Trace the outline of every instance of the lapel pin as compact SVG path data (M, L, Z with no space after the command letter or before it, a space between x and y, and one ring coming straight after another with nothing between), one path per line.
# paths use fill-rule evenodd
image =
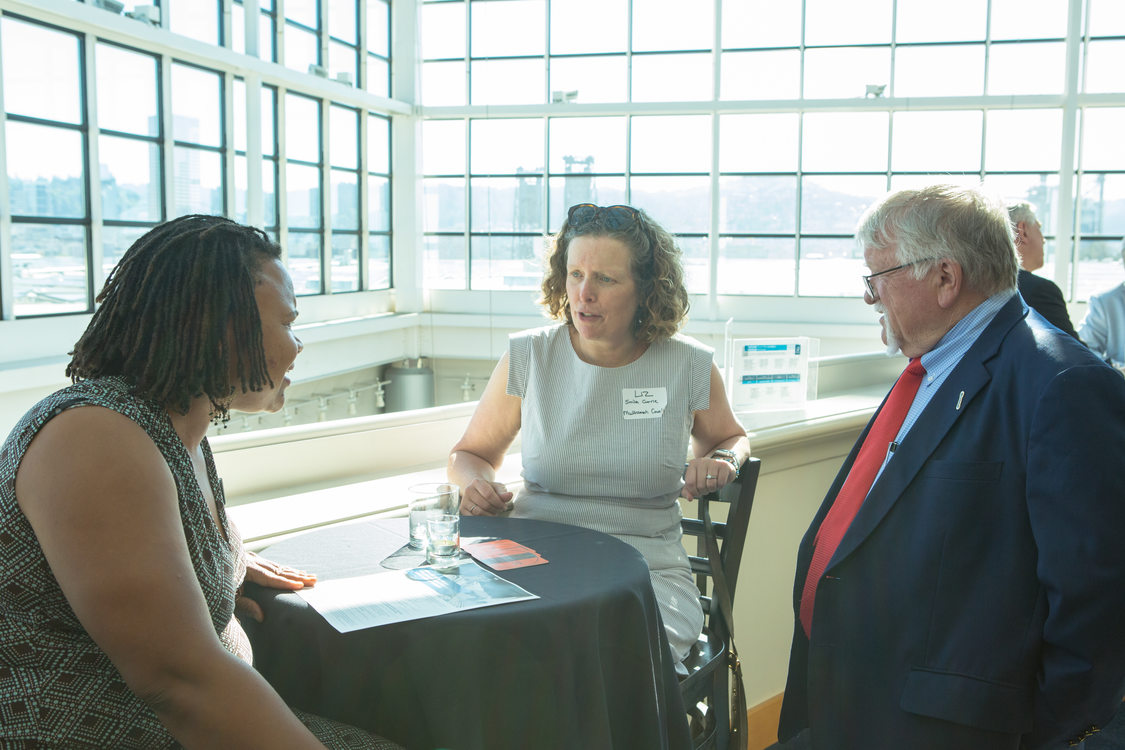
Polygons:
M966 392L961 391L959 395L955 409L959 411L962 405L963 398Z

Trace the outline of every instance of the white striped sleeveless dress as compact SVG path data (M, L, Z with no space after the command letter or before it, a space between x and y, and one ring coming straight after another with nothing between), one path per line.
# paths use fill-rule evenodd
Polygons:
M506 393L521 397L521 438L524 486L516 497L512 516L571 524L610 534L635 547L646 559L668 637L677 661L683 660L702 629L703 615L681 537L679 498L694 412L709 408L712 351L693 339L681 335L654 343L635 362L612 369L582 362L573 349L566 324L516 333L509 340L509 375Z

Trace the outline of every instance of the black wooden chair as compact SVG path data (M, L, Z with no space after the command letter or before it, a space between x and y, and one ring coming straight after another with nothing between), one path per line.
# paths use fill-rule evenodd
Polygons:
M717 587L725 586L729 604L733 604L739 569L760 469L760 459L751 457L743 465L737 480L697 501L697 517L682 519L683 535L696 537L696 555L689 554L692 569L696 576L705 617L703 632L684 662L690 673L680 683L684 705L690 715L695 749L725 750L731 745L732 719L744 730L738 742L745 747L745 717L731 717L730 712L729 664L731 624L724 615L720 600L724 595ZM728 504L726 522L711 522L711 505L714 501Z

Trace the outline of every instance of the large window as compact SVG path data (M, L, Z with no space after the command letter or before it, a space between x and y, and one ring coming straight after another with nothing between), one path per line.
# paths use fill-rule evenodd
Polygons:
M329 111L330 181L332 231L331 236L331 286L334 291L357 291L360 287L359 253L360 236L359 112L351 108L332 106Z
M1079 241L1077 252L1078 265L1076 297L1082 299L1104 290L1121 280L1122 243L1120 237L1125 234L1125 147L1122 136L1125 131L1125 107L1087 108L1082 111L1082 170L1078 177L1077 213L1076 218Z
M146 227L188 211L220 212L261 225L281 241L301 294L326 295L390 289L393 269L421 281L454 311L473 310L473 292L518 291L521 305L533 296L549 238L573 202L631 203L647 210L681 238L690 290L715 301L711 314L777 304L780 298L859 298L862 258L851 238L857 217L882 191L936 180L985 184L1007 199L1032 201L1043 223L1048 249L1044 274L1059 279L1069 299L1080 300L1122 278L1119 247L1125 231L1125 90L1125 7L1117 0L707 0L418 0L169 0L114 3L76 0L73 25L30 0L10 0L0 19L8 215L0 220L0 300L4 317L88 312L106 270ZM391 176L392 131L406 181L397 191ZM420 62L394 69L392 41ZM408 219L407 231L392 232L392 210ZM407 249L401 264L392 258L392 245ZM100 24L111 13L133 19Z
M286 187L286 215L288 230L287 244L289 269L297 295L318 294L323 290L323 217L322 190L321 104L319 100L289 92L284 99L286 158L284 176Z
M171 94L174 166L172 213L177 215L194 214L225 214L222 75L216 72L173 62Z
M235 147L235 209L233 215L237 221L254 223L262 227L276 240L279 224L277 185L278 181L277 120L277 91L275 87L261 85L259 116L261 125L258 145L261 155L261 169L255 171L256 181L251 179L251 165L248 153L250 137L245 116L247 109L247 87L244 79L236 79L234 83L234 106L233 110ZM251 219L251 202L261 201L260 219L256 222ZM251 184L261 193L251 198Z
M320 68L323 60L320 41L321 20L318 0L287 0L284 4L284 24L283 28L284 46L284 62L286 66L303 72Z
M0 73L3 77L0 135L3 139L7 205L0 226L0 318L90 312L103 279L137 237L160 222L189 213L219 214L259 226L281 242L299 295L317 295L391 288L391 115L408 112L408 106L386 100L390 90L390 5L384 0L240 0L165 0L156 4L88 2L75 9L73 29L50 24L59 19L29 0L18 0L19 13L0 10ZM290 47L296 45L291 62L307 57L294 73L273 60ZM214 55L200 54L200 41L213 46ZM107 22L111 14L128 16L129 22ZM332 70L302 70L328 61ZM249 51L261 59L250 66L243 57ZM248 25L258 44L247 45ZM371 92L358 88L366 74ZM251 25L246 17L248 7L257 14Z
M159 59L155 56L99 41L96 50L99 136L98 153L102 217L102 246L103 272L108 273L136 238L165 218L163 151L160 111Z
M4 108L6 115L4 133L11 226L9 247L0 249L9 255L12 278L7 286L17 316L89 311L93 300L90 257L89 182L85 157L87 150L84 49L81 36L5 15L0 21L0 43L2 50Z
M258 5L259 9L257 43L257 51L256 56L263 60L272 62L277 60L275 39L276 35L276 18L273 0L259 0ZM232 0L231 11L232 15L230 47L235 51L241 53L247 53L246 35L247 27L246 10L244 0Z
M364 288L375 290L388 289L391 285L391 214L390 119L375 113L367 113L367 156L368 160L367 195L368 262Z
M171 31L213 45L222 44L220 27L221 7L219 0L164 0L159 5L166 10L169 21L168 25Z
M390 3L386 0L366 0L366 77L365 88L372 93L386 97L391 96L390 8Z
M1119 134L1125 122L1120 70L1125 69L1125 10L1114 0L960 0L937 4L923 0L718 0L691 4L666 0L422 0L420 15L425 271L432 288L476 290L529 289L537 284L544 241L560 225L566 207L578 201L626 202L643 208L680 237L691 292L735 296L859 297L863 259L851 236L861 212L886 190L936 181L983 184L1007 200L1031 200L1042 220L1048 248L1045 275L1063 274L1068 295L1080 299L1122 277L1119 248L1125 229L1125 155Z
M329 2L328 7L329 14L328 25L328 72L330 77L355 84L359 84L359 58L358 9L355 2Z
M542 272L536 259L542 233L544 184L543 135L544 123L543 119L474 119L469 122L470 141L475 145L470 154L469 194L470 274L474 288L491 289L515 288L522 289L536 287Z

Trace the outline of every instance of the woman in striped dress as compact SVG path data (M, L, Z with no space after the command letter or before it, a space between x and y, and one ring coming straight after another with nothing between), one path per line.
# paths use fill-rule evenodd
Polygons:
M461 487L461 513L471 515L511 515L577 525L608 533L634 546L645 557L675 660L682 661L701 632L703 616L681 538L679 497L691 500L731 482L750 451L747 436L730 407L710 349L678 332L689 308L679 251L672 236L641 211L628 206L572 206L549 255L541 302L556 325L512 335L508 351L497 365L465 433L450 454L449 477ZM517 434L521 435L524 486L516 498L494 475Z

